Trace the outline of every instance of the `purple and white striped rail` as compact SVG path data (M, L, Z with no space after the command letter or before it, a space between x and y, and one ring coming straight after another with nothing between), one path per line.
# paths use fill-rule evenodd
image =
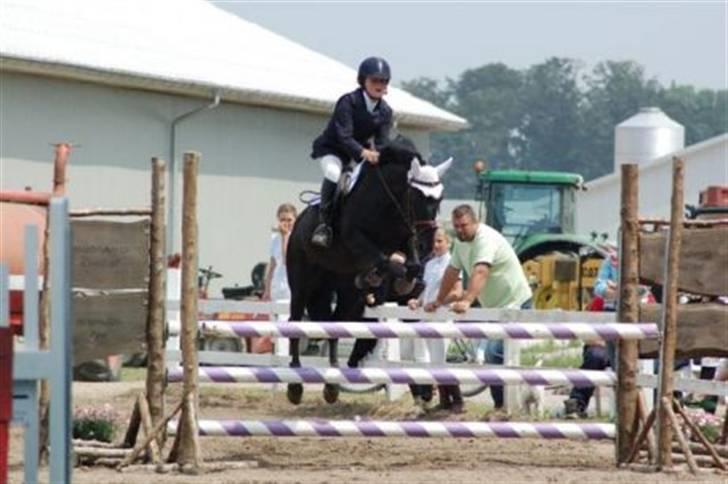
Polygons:
M435 384L440 385L469 384L473 385L482 384L493 385L516 384L539 385L566 384L577 387L606 386L615 385L616 379L615 373L604 371L563 369L500 369L480 368L474 369L452 368L365 368L361 369L339 368L322 368L240 367L199 367L199 382L228 383L314 383L387 384ZM182 382L183 374L182 368L176 368L169 371L168 382Z
M336 322L327 323L315 322L293 323L281 323L252 321L248 322L200 321L200 328L203 333L231 337L254 337L265 336L291 338L402 338L517 339L541 339L624 340L654 339L658 337L657 324L606 323L591 324L587 323L433 323L388 323Z
M587 440L592 439L613 439L615 434L614 424L592 423L558 423L480 422L386 421L308 420L199 420L199 435L204 436L237 436L241 437L262 436L288 437L303 436L338 437L420 437L427 438L438 437L461 438L530 438ZM172 435L177 430L177 422L170 422L168 429Z

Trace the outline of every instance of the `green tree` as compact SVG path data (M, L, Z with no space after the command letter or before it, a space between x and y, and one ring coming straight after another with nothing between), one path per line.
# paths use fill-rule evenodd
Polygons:
M693 86L677 85L673 84L668 88L664 88L660 91L658 103L665 113L685 126L685 145L690 145L728 131L728 90L717 91L705 89L697 91Z
M614 150L614 130L615 126L638 112L640 108L658 104L660 85L655 79L646 79L643 67L634 61L606 61L596 65L590 74L584 75L584 101L582 109L583 128L578 143L578 151L581 162L580 172L587 180L609 173L613 170Z
M572 171L582 174L587 180L609 173L613 170L615 126L635 114L644 106L657 106L686 128L686 146L728 131L728 90L697 90L692 86L674 85L665 88L656 79L647 77L644 68L634 61L607 61L599 63L588 73L583 73L581 63L575 60L554 57L523 70L513 69L501 63L493 63L464 71L456 80L448 79L442 85L432 79L422 78L403 83L404 90L468 119L469 127L459 132L433 134L431 146L434 158L455 157L456 163L445 179L446 197L471 199L475 189L476 179L472 172L472 161L486 159L490 168L505 168Z
M582 127L580 107L583 96L578 86L579 63L575 60L563 58L551 58L543 63L535 65L527 70L521 92L523 104L521 115L521 123L517 130L520 142L517 157L517 167L527 169L577 171L580 167L580 160L578 154L578 141Z

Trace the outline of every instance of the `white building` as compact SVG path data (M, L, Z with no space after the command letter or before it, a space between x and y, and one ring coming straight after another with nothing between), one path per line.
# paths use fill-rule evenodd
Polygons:
M49 190L52 180L52 142L78 143L70 158L68 192L73 207L135 207L149 204L150 159L156 156L180 165L183 151L194 150L202 153L199 184L200 224L200 265L212 265L226 276L223 284L248 283L252 265L267 259L270 233L277 205L288 200L303 208L297 197L303 189L318 189L321 174L309 155L312 140L321 132L337 97L357 86L355 70L226 12L203 0L152 1L92 0L3 0L0 24L0 188ZM465 120L393 87L386 99L393 107L400 132L412 137L423 153L429 152L429 132L463 128ZM181 183L177 179L174 221L178 232Z
M672 157L680 158L685 161L684 192L685 204L698 205L699 193L712 185L728 185L728 132L682 149L682 127L659 112L663 119L645 131L646 125L640 126L642 136L633 137L633 132L621 138L620 128L635 129L634 120L646 112L653 117L655 112L653 108L648 108L616 128L615 172L586 183L587 190L579 193L577 200L577 233L608 233L611 240L616 240L620 221L620 202L621 180L619 164L631 161L639 164L639 215L643 218L660 218L669 219L672 188ZM627 147L622 143L627 138Z

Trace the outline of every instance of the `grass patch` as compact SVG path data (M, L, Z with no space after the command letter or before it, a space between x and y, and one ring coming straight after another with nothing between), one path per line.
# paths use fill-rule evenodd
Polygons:
M146 378L146 368L128 367L121 367L120 381L124 382L137 381L144 381Z
M550 357L547 356L543 357L543 362L542 367L547 368L579 368L582 363L582 358L581 354L571 355L566 355L563 354ZM526 357L522 355L521 360L521 365L525 367L533 367L542 356L537 355L530 355Z

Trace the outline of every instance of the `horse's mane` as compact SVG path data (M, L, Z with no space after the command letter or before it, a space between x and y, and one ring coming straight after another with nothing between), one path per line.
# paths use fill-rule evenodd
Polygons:
M413 158L417 158L422 166L426 163L414 144L410 139L399 134L398 136L388 141L380 150L380 162L382 165L393 164L409 167Z

